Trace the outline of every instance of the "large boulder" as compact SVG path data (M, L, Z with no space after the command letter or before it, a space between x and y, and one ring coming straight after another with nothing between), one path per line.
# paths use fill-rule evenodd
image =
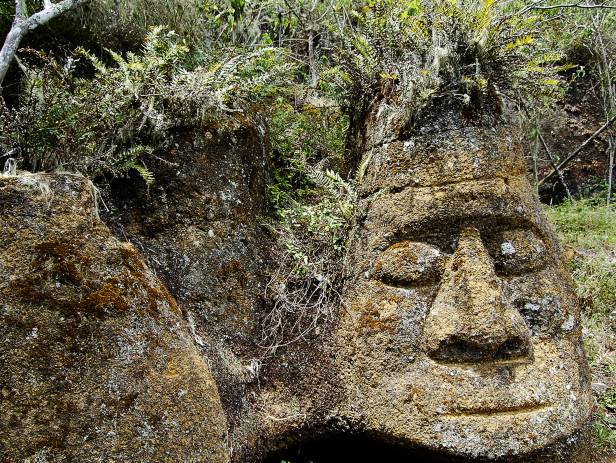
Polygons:
M83 177L72 175L24 175L0 178L0 426L0 460L8 462L35 461L73 462L80 461L201 462L224 463L229 461L226 446L226 425L216 385L176 302L132 245L116 239L98 218L96 206L97 189Z
M342 306L330 324L321 327L318 339L306 339L277 351L269 371L278 373L265 378L255 400L266 413L257 414L262 439L245 446L242 461L258 461L259 455L270 454L270 461L334 461L350 457L369 462L371 458L436 462L497 461L511 463L580 463L592 460L588 431L592 412L589 372L581 343L580 309L559 245L527 176L518 126L508 121L486 123L444 111L416 132L404 134L377 117L367 123L367 143L358 186L357 220L350 239Z
M2 298L2 437L7 459L46 457L57 460L220 461L249 462L311 459L343 459L348 455L402 458L421 451L423 461L584 462L588 455L587 429L592 407L588 371L582 351L579 307L558 244L526 176L518 130L511 123L483 123L454 114L441 114L416 133L405 133L387 119L367 119L356 222L351 235L341 310L308 335L272 351L262 346L262 321L268 305L263 299L269 269L275 266L270 254L272 241L259 222L266 212L267 142L260 127L240 118L233 127L189 128L175 135L174 149L150 165L158 181L151 187L130 179L114 182L104 196L110 210L103 218L115 234L134 244L121 243L97 220L91 184L79 177L66 175L24 176L0 180L3 231L0 264ZM310 446L310 442L329 438L329 444Z
M157 181L149 187L138 178L115 180L110 186L104 199L111 212L102 211L102 217L117 235L125 237L137 247L168 289L182 309L202 355L207 358L217 383L230 428L230 442L236 455L243 443L262 433L253 423L257 413L251 401L259 387L260 368L265 351L260 345L261 333L259 321L263 308L263 298L269 265L269 251L272 241L263 224L266 208L266 193L268 154L269 148L264 128L243 116L220 120L216 125L185 127L173 133L172 149L147 162Z
M269 146L265 128L246 118L238 116L214 126L187 127L173 134L173 148L147 164L157 179L149 188L139 179L116 180L111 185L104 199L111 212L102 211L102 217L116 234L132 241L159 276L184 312L202 354L210 363L229 425L229 442L233 450L233 460L238 462L259 461L272 450L297 440L299 436L314 435L322 430L322 424L337 401L336 372L333 363L335 348L331 327L271 352L263 339L263 320L269 306L264 297L270 273L279 264L273 260L272 246L276 245L266 226Z

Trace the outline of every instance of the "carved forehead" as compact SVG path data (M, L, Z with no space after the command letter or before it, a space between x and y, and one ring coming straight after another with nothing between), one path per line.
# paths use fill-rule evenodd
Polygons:
M370 237L370 242L374 243L388 236L412 238L433 232L446 233L464 225L480 225L487 229L506 225L511 226L524 226L535 229L543 234L547 226L531 188L525 176L521 175L515 177L465 181L432 187L408 187L397 193L377 193L367 200L365 205L367 213L364 228Z
M473 127L419 136L407 141L397 141L373 147L364 159L363 166L365 173L360 186L360 193L364 197L386 188L400 189L409 186L421 187L436 186L474 180L505 178L522 175L527 171L519 138L516 131L509 130L505 127L493 131L484 129L480 130Z

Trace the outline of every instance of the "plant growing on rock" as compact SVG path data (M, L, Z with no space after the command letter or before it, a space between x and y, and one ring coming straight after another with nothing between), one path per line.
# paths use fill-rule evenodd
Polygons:
M343 272L346 238L353 217L356 195L353 183L343 179L332 168L340 165L345 155L344 143L349 120L340 113L339 108L319 107L306 103L297 108L280 100L272 112L270 128L274 155L273 180L269 187L269 201L275 215L269 226L277 242L274 252L278 268L271 276L266 292L269 308L262 322L264 343L270 350L308 336L333 315L339 306Z
M447 0L394 2L390 0L377 0L355 12L355 23L350 27L351 33L343 41L341 65L349 83L346 99L347 103L358 102L364 113L374 101L386 100L392 111L398 112L401 124L411 126L421 119L422 109L437 101L446 101L451 105L466 108L492 108L487 112L500 113L505 100L521 103L528 97L551 92L558 82L554 75L554 64L562 57L548 51L536 37L540 32L538 15L526 14L520 15L491 0L470 0L459 2Z
M344 259L346 252L346 239L353 217L355 202L355 189L331 170L322 171L314 170L308 174L313 183L312 202L304 198L302 202L290 200L286 206L278 211L278 218L271 228L278 242L275 254L277 269L272 275L266 291L266 296L271 302L271 306L263 321L263 339L268 348L274 349L305 337L334 315L341 302L340 293L342 284Z
M292 68L272 48L260 48L251 52L225 49L211 54L210 60L194 65L188 48L174 33L161 28L155 28L149 34L140 53L128 52L125 57L108 49L113 64L109 65L88 51L80 49L63 64L40 52L33 52L19 106L15 109L4 104L0 108L0 146L5 152L16 148L20 162L33 170L63 169L82 172L92 177L103 175L121 176L130 170L137 170L148 184L154 179L146 168L145 159L165 148L172 130L180 126L206 124L214 120L229 121L228 115L246 111L249 106L271 94ZM93 68L93 78L83 77L84 70L77 67L83 62Z

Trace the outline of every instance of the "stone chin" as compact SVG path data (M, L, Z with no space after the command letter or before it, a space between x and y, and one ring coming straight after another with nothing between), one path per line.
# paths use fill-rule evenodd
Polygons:
M407 371L383 372L380 380L375 381L376 375L369 377L355 376L351 382L358 386L349 395L350 409L360 411L353 419L364 432L409 448L445 453L468 458L498 459L504 457L511 458L540 451L547 451L571 437L588 422L592 405L592 400L583 379L585 374L572 359L579 357L580 353L574 343L564 340L558 342L537 342L534 346L534 358L531 362L497 363L480 365L442 365L425 356L417 359Z

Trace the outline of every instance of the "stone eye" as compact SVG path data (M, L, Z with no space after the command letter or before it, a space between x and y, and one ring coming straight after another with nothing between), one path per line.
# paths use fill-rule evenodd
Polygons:
M373 277L389 285L399 287L420 286L438 281L442 273L446 256L437 248L428 244L418 242L404 241L387 248L376 260L373 269Z
M531 230L517 229L504 231L500 233L488 240L488 248L494 260L495 272L505 275L518 275L535 272L544 268L548 257L545 245L541 239Z

